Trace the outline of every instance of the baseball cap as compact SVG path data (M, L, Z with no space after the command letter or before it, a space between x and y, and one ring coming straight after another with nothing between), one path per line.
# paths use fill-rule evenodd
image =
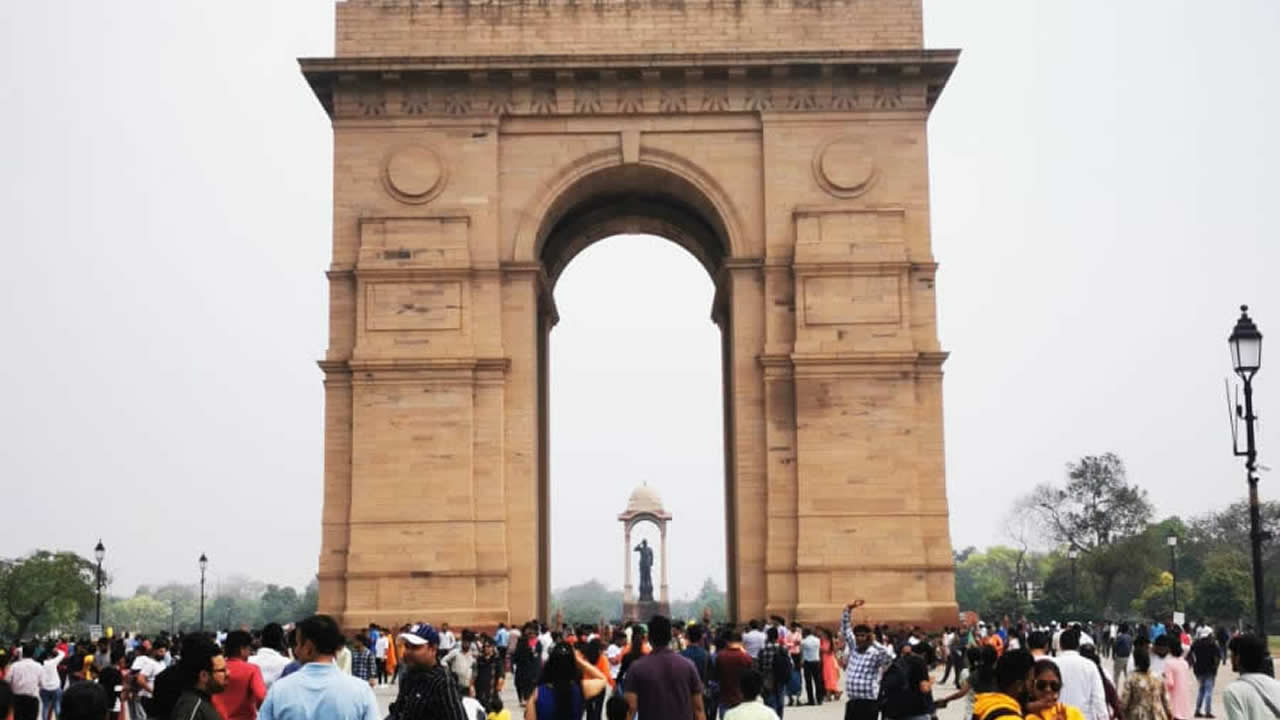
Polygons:
M429 644L439 646L439 633L429 623L419 623L410 627L408 631L402 633L398 636L407 643L417 646Z

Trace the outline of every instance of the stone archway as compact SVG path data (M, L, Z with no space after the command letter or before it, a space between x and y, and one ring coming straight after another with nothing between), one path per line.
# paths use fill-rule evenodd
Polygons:
M937 343L928 214L925 120L956 60L956 52L922 49L919 0L740 3L732 13L707 0L670 5L601 0L587 12L568 0L551 0L534 12L520 4L349 0L338 5L338 57L303 60L304 73L334 123L335 161L333 265L330 270L330 346L325 357L326 451L320 606L349 626L427 618L474 625L519 622L545 611L547 564L546 346L555 311L550 290L563 267L589 243L620 231L653 232L681 244L698 258L717 283L714 317L722 329L725 386L727 573L736 618L776 615L830 622L854 593L865 595L876 619L939 623L956 619L942 454L941 353Z

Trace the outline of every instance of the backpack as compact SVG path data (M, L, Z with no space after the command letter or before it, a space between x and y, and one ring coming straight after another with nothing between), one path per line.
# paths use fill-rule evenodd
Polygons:
M774 690L786 688L791 678L792 672L792 662L789 655L784 650L780 650L774 654L771 670Z
M1113 649L1114 656L1118 658L1126 658L1130 656L1132 649L1133 641L1130 635L1122 633L1117 635L1114 642Z

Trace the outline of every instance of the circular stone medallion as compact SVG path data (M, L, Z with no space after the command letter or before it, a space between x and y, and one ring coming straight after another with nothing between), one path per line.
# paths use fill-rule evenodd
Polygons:
M393 196L402 201L410 203L423 203L435 196L443 187L445 179L444 167L436 153L428 147L414 145L399 147L391 152L386 162L384 173L384 178L387 188Z
M872 153L865 142L855 137L844 136L829 141L815 153L814 164L814 173L817 180L828 193L840 197L853 197L861 194L870 188L877 176L877 168Z

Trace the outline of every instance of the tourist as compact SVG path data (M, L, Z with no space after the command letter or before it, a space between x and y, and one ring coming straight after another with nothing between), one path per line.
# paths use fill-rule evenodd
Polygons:
M389 657L392 640L389 632L380 632L373 639L376 670L376 679L378 684L384 684L388 681L387 667L388 655Z
M788 654L778 641L778 627L772 626L765 631L766 640L755 658L755 666L761 673L763 685L762 695L765 703L781 717L784 711L783 695L791 674L792 667Z
M519 702L522 706L531 695L541 669L541 652L537 646L536 631L531 622L525 626L521 640L512 653L512 670Z
M1153 638L1150 644L1149 651L1151 654L1151 663L1150 672L1158 677L1163 677L1164 664L1169 655L1171 645L1174 640L1168 635L1167 630L1157 637Z
M1191 665L1198 682L1198 689L1194 713L1194 717L1214 717L1212 713L1212 699L1216 677L1221 660L1221 651L1216 641L1212 628L1202 625L1197 631L1197 637L1191 647Z
M822 676L825 700L836 702L840 700L841 693L840 688L840 670L836 655L837 651L835 639L830 629L824 627L819 630L820 636L820 653L822 668Z
M630 641L623 654L620 662L617 683L617 692L625 692L626 676L631 665L651 651L647 635L647 629L642 625L633 625Z
M65 650L50 641L45 647L40 661L39 698L44 711L42 716L47 720L53 720L61 714L60 705L62 690L62 680L58 670L58 666L66 656Z
M1145 643L1135 643L1132 653L1134 672L1128 675L1122 696L1124 700L1124 715L1126 720L1170 720L1171 716L1168 699L1163 678L1152 673L1150 655Z
M89 681L81 681L69 685L64 692L62 698L60 720L106 720L110 708L108 694L98 683Z
M922 642L914 646L909 641L900 643L897 657L889 666L880 680L883 696L881 707L882 717L892 720L928 720L933 711L932 686L927 660L915 652L915 648L925 649L926 645Z
M223 651L209 637L197 636L184 641L181 659L176 668L167 672L177 671L183 679L183 689L170 714L162 716L177 720L225 720L212 701L212 696L221 692L227 687L228 667Z
M543 664L537 685L526 702L525 717L529 720L562 720L566 718L580 719L585 709L586 701L602 693L607 685L607 680L597 667L588 663L578 655L567 642L562 641L555 644L547 656L547 661Z
M122 670L124 660L122 648L119 652L113 649L107 666L99 670L97 682L102 686L108 697L109 706L109 720L118 720L124 708L122 697L124 690L124 683Z
M1059 640L1060 653L1055 661L1059 665L1062 687L1060 695L1063 703L1079 708L1087 720L1111 720L1105 698L1105 688L1094 663L1080 655L1081 631L1074 626L1061 633Z
M314 615L299 622L296 627L296 657L302 664L299 670L276 681L270 688L259 712L259 720L379 720L380 716L375 696L367 681L342 673L333 662L336 653L345 641L336 620L326 615ZM460 706L454 698L458 715L439 716L450 720L460 720Z
M505 623L500 623L493 639L497 652L501 667L504 669L502 674L505 674L506 660L510 636L510 632Z
M1023 714L1020 698L1029 697L1034 690L1034 669L1036 662L1027 650L1012 650L999 657L994 666L994 689L989 692L980 692L975 697L973 715L974 720L994 720L998 718L1021 718Z
M456 684L439 662L439 649L440 635L431 625L423 623L413 626L398 636L406 643L402 660L406 668L400 682L396 700L391 704L389 719L394 720L465 720Z
M488 707L492 699L498 696L504 686L505 678L502 661L493 639L486 635L482 635L479 640L479 652L474 666L472 687L474 691L474 696L484 708ZM599 643L595 642L596 657L588 659L594 663L599 655ZM601 701L600 708L604 707ZM598 715L594 720L599 720Z
M1113 669L1112 678L1117 687L1124 687L1124 681L1128 674L1128 670L1134 643L1134 638L1127 623L1121 623L1112 642L1112 665Z
M800 653L803 671L805 691L808 705L819 705L823 703L826 693L822 665L821 639L810 628L806 627L801 630Z
M376 664L374 656L369 648L370 640L366 635L357 635L354 640L355 648L352 654L352 676L367 683L372 687L376 685Z
M1232 667L1240 676L1227 687L1223 694L1223 702L1227 720L1253 720L1280 717L1280 682L1267 673L1268 649L1264 639L1252 634L1245 634L1231 639L1228 645Z
M766 704L761 696L761 692L763 688L763 675L754 668L748 668L741 674L740 681L743 697L742 702L724 714L724 720L780 720L773 708Z
M1192 674L1190 666L1183 657L1183 648L1179 635L1171 632L1165 636L1169 642L1169 655L1166 659L1162 674L1169 700L1169 705L1173 720L1191 720L1193 711L1192 696Z
M474 682L476 661L475 640L474 633L468 629L463 629L461 642L457 643L452 650L445 653L441 663L452 675L458 686L459 696L475 696Z
M879 714L880 674L894 659L892 652L883 646L873 643L871 628L864 624L860 624L850 629L851 611L864 605L865 601L858 599L846 606L842 614L841 631L848 653L846 672L846 699L845 720L876 720Z
M743 646L743 633L736 628L730 628L722 639L724 642L717 643L720 647L713 660L713 672L719 691L719 708L722 714L740 704L743 699L740 678L743 673L753 667L753 661Z
M42 665L35 660L38 650L37 643L29 642L21 645L21 658L8 667L5 679L9 684L13 697L13 712L15 720L38 720L40 706L40 686L43 669Z
M335 664L341 672L347 675L352 675L352 654L345 642L339 647L334 660Z
M1034 631L1027 637L1027 648L1037 661L1049 657L1050 636L1045 631Z
M509 710L505 708L503 703L500 697L495 696L492 700L488 709L488 714L486 720L511 720L511 715Z
M212 697L212 702L226 720L255 720L258 708L263 703L267 690L259 667L248 662L252 644L252 637L248 632L238 630L227 633L223 648L227 669L226 688ZM185 645L182 652L186 655Z
M696 668L691 661L673 652L670 647L672 628L670 620L663 615L654 615L647 629L654 648L651 653L634 662L627 673L624 697L629 707L628 720L638 715L644 719L659 718L666 720L705 720L701 682ZM776 628L772 628L773 647L781 653L776 641ZM781 654L781 661L785 661L785 654Z
M1060 668L1052 659L1043 658L1036 661L1034 667L1034 690L1032 696L1032 706L1035 711L1029 711L1026 717L1038 720L1084 720L1084 715L1076 706L1064 703L1060 699L1060 694L1063 684Z
M259 668L264 684L269 691L273 684L280 678L285 667L289 662L289 658L284 654L285 648L285 636L283 628L279 623L271 622L264 626L261 633L261 647L250 657L249 662Z
M445 655L454 650L457 645L457 640L448 623L444 622L439 629L440 641L439 652Z
M1080 655L1093 662L1104 687L1104 696L1110 719L1115 720L1123 720L1123 708L1117 688L1106 675L1102 668L1101 659L1095 647L1091 645L1085 645L1080 648Z
M748 622L748 631L744 633L742 643L744 648L753 661L757 659L760 651L763 647L767 640L767 636L763 629L760 620L753 619Z

